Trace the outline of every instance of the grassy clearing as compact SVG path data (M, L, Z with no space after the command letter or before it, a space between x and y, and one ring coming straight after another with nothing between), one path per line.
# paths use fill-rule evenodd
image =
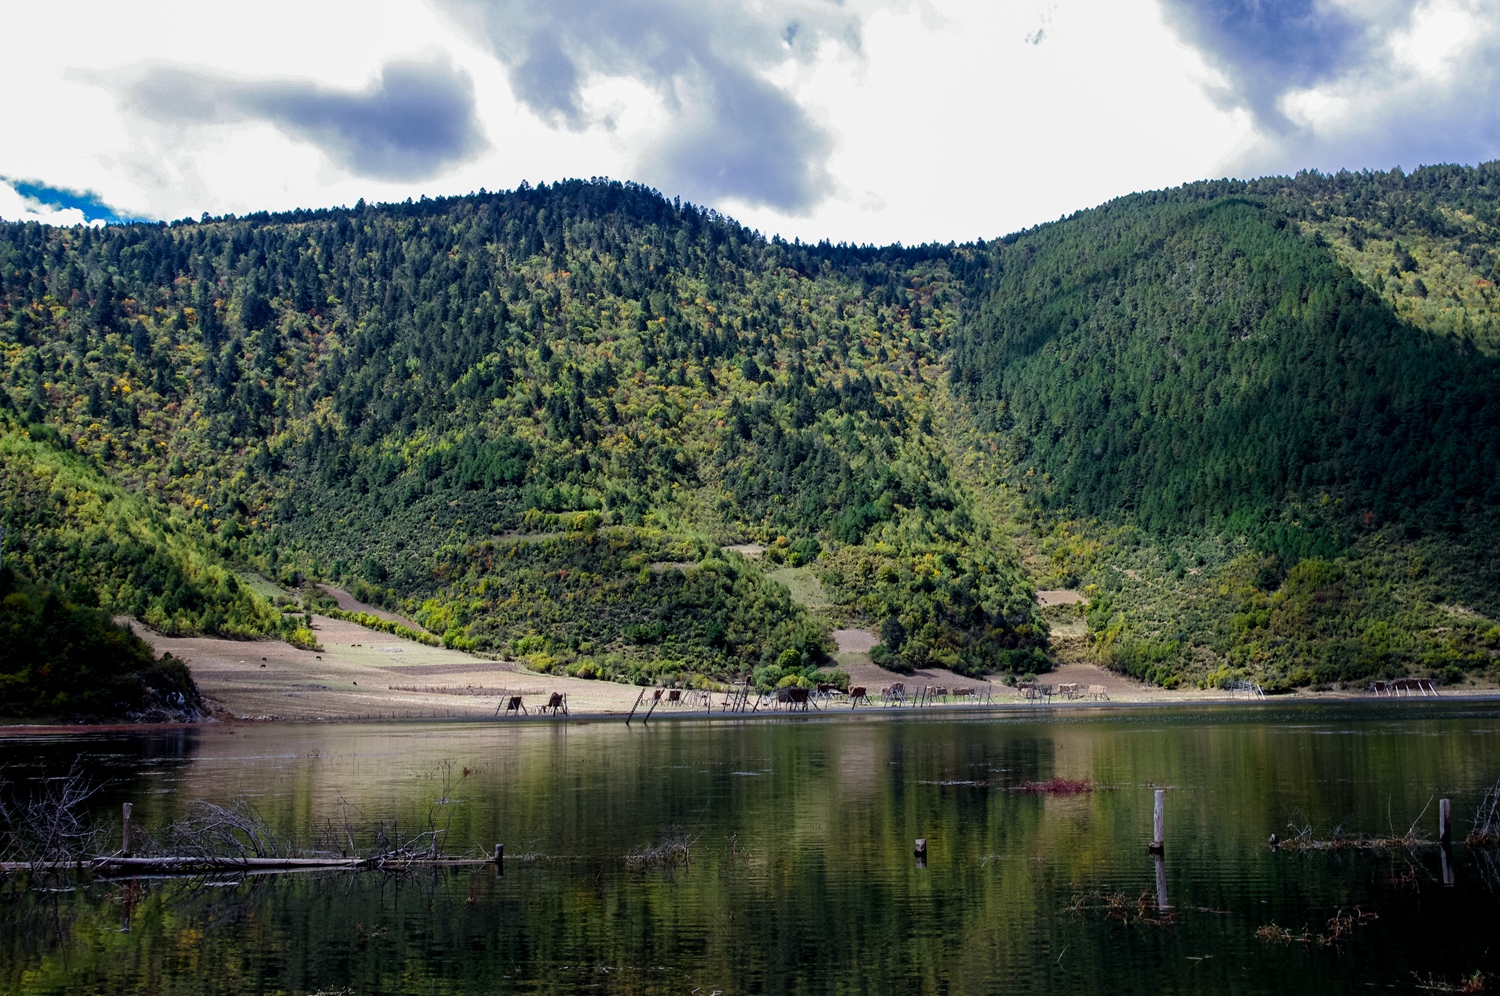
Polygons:
M767 572L767 578L786 587L790 593L792 600L810 610L824 610L831 607L831 602L811 566L792 568L783 568Z

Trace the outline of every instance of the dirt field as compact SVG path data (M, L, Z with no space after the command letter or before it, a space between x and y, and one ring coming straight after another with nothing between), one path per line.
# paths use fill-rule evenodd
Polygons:
M169 651L188 662L204 695L218 716L243 719L326 720L492 717L510 695L519 695L532 713L555 692L565 693L571 714L626 714L641 691L636 686L528 673L512 662L498 662L403 640L347 622L314 615L313 630L323 648L321 652L304 651L279 641L237 641L209 638L169 638L135 627L159 653ZM904 676L869 663L867 651L876 637L863 630L842 630L835 634L853 684L866 686L872 694L898 681L912 693L922 686L981 687L987 684L940 669L926 669ZM1044 677L1050 683L1102 684L1115 702L1179 700L1213 696L1148 688L1092 666L1074 664ZM997 682L988 687L995 701L1021 701L1018 692ZM365 608L342 592L355 612Z
M135 628L159 653L169 651L186 661L216 716L227 719L310 721L443 718L492 718L511 696L518 694L532 717L554 692L565 694L572 715L625 715L642 691L635 686L530 673L513 662L495 661L404 640L347 622L313 615L313 631L323 649L319 652L301 650L279 641L238 641L209 638L168 639L136 624ZM925 669L905 676L874 665L868 654L879 638L867 629L836 629L836 662L851 675L851 684L865 686L872 695L899 681L911 695L925 686L973 687L996 703L1024 703L1021 695L1011 686L964 677L943 669ZM1103 686L1110 703L1223 701L1224 691L1169 691L1145 685L1068 656L1060 667L1039 679L1051 685ZM392 613L376 611L340 589L329 589L345 610L369 612L404 622ZM1081 620L1059 617L1053 635L1067 639L1060 629L1081 626ZM1465 689L1457 694L1494 694L1494 689ZM680 707L663 706L657 715L686 711ZM1350 697L1305 693L1296 697ZM1068 704L1055 696L1051 705Z
M321 652L303 651L280 641L236 641L208 638L168 639L137 625L136 629L159 653L168 651L187 661L203 693L217 713L238 718L279 718L288 720L470 717L490 717L509 695L520 694L527 709L535 709L554 692L566 693L570 712L599 713L628 711L640 690L627 685L526 673L512 663L480 659L467 654L406 641L347 622L314 615L313 630L323 648Z

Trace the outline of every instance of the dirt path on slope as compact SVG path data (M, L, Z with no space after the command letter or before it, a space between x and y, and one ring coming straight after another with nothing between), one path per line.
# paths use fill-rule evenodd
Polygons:
M365 613L406 627L418 633L426 631L415 622L400 615L360 601L347 591L329 584L320 584L319 587L335 599L340 609L347 612Z

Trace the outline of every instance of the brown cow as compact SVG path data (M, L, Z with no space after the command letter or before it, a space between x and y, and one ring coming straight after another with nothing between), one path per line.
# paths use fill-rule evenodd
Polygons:
M809 703L809 690L798 686L790 686L785 688L779 688L776 692L776 701L778 705L783 704L793 708L800 705L802 711L806 711Z

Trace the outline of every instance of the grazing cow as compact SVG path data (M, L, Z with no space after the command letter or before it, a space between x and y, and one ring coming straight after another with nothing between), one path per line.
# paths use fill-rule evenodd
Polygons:
M1095 700L1103 699L1108 701L1109 697L1106 686L1099 684L1093 684L1088 687L1088 695Z
M794 686L776 689L776 704L781 705L786 705L791 709L800 706L802 711L806 711L809 703L809 690L805 688Z
M849 692L851 711L859 702L869 703L866 686L852 686Z

